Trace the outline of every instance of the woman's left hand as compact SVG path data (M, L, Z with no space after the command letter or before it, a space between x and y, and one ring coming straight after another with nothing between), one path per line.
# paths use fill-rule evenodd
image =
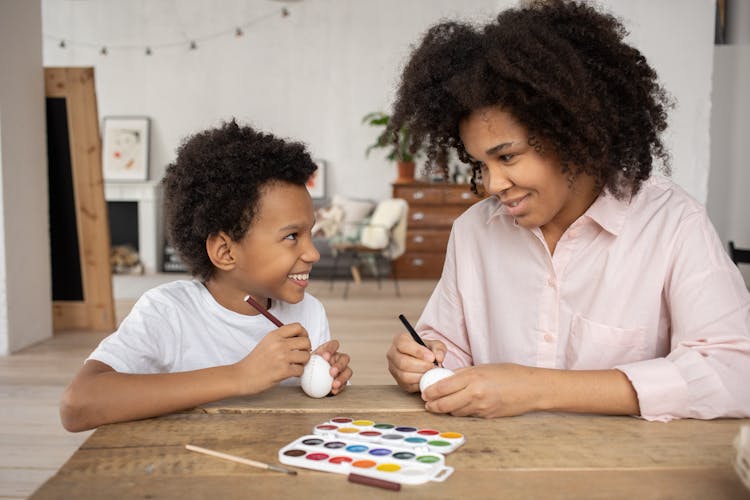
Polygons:
M489 418L518 415L541 409L542 387L541 372L536 368L513 364L487 364L458 369L454 375L441 380L422 391L422 399L426 401L425 408L432 413L448 413L455 416L471 416Z
M331 366L330 373L334 378L331 391L333 395L337 394L343 390L353 373L352 369L349 366L350 358L348 354L338 352L339 344L338 340L331 340L317 347L314 353L323 357Z

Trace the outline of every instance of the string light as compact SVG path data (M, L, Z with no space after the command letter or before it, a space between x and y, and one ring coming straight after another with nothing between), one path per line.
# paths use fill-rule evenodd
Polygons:
M107 56L111 51L132 50L134 49L143 51L146 56L151 56L155 49L161 49L178 47L187 45L189 50L197 50L200 42L204 44L208 41L233 34L237 38L243 37L249 27L260 23L278 15L279 11L275 10L229 30L213 33L207 36L189 39L189 41L178 41L147 45L148 46L107 44L96 43L70 40L62 37L44 34L45 39L57 41L59 49L66 49L69 45L72 47L85 47L98 50L100 55ZM291 12L286 6L280 9L281 17L286 18L290 16Z

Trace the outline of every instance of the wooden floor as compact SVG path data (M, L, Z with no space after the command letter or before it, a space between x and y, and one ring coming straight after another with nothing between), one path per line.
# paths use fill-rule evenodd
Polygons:
M0 358L0 499L24 499L56 472L81 443L87 438L90 432L72 434L64 430L59 423L58 404L62 391L85 358L106 333L70 332L56 334L53 338L14 355ZM321 300L327 309L333 337L341 341L343 351L351 355L354 373L352 384L389 384L394 382L386 370L385 353L393 336L403 329L396 316L401 312L415 322L435 285L435 281L400 281L401 297L396 297L392 281L384 281L380 290L373 280L350 286L348 298L343 298L344 282L336 282L332 291L327 282L313 282L308 290ZM124 317L132 306L135 298L118 289L116 283L115 292L118 319ZM147 288L166 279L163 275L142 280Z

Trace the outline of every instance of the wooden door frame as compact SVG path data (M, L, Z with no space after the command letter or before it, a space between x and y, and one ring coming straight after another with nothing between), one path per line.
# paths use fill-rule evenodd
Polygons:
M66 102L74 196L83 289L83 301L53 300L53 330L85 330L110 331L115 328L115 321L110 258L110 238L101 164L101 140L99 130L93 68L45 68L45 97L65 98Z

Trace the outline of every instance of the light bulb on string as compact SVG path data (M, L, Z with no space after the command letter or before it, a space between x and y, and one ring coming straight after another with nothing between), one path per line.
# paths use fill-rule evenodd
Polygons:
M235 25L235 27L221 32L214 33L199 40L203 41L220 37L234 34L236 38L245 37L245 30L254 25L278 14L279 11L271 11L266 14L255 19L253 19L244 24ZM101 56L108 56L110 48L108 46L95 42L80 42L73 40L71 41L53 36L49 36L45 34L45 37L53 40L58 40L57 44L60 49L67 49L69 44L73 47L83 46L98 51ZM120 46L116 45L117 52L121 49L131 49L142 50L147 57L153 54L153 46ZM184 44L184 40L159 44L155 47L158 49L169 47L178 46ZM198 49L198 40L193 40L187 39L188 45L190 51ZM286 18L291 15L291 10L284 6L280 10L281 17ZM275 0L279 2L292 2L301 0Z

